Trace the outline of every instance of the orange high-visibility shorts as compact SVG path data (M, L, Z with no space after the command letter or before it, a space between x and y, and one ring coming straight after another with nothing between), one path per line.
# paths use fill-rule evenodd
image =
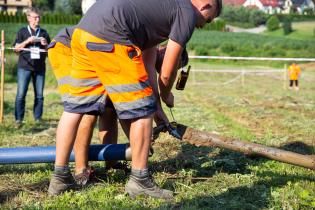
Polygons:
M68 85L66 81L70 74L72 63L72 56L71 49L63 44L54 40L51 40L53 41L49 44L48 53L48 57L54 74L58 84L58 90L62 97L62 101L64 101L64 95L68 93Z
M74 78L70 75L72 67L72 53L70 48L60 42L52 41L49 45L48 51L48 55L51 66L58 83L58 90L62 97L63 102L65 107L69 106L68 105L76 97L80 100L84 99L81 95L77 96L69 94L70 87L75 88L83 88L94 91L89 91L90 95L86 94L83 96L87 97L91 97L95 99L94 104L94 108L85 113L96 113L94 114L100 113L104 111L105 103L107 100L106 107L112 107L110 100L106 99L106 92L103 87L100 81L95 76L95 80L92 82L85 82L79 81Z
M87 32L77 28L74 32L72 36L71 46L73 55L71 77L82 83L92 82L96 79L100 79L104 91L106 90L108 95L114 106L119 119L135 119L153 114L156 110L156 100L154 96L142 58L142 52L138 47L131 45L129 46L109 43L108 41L98 38ZM87 95L91 95L92 90L84 88L84 85L78 84L77 87L69 87L70 96L81 96L83 99L76 98L68 103L67 111L76 113L83 110L87 111L94 106L94 102L93 98L85 97ZM75 109L79 106L84 109Z

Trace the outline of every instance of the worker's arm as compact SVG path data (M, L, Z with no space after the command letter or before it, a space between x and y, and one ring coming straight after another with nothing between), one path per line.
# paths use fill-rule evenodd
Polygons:
M177 70L179 59L183 49L181 45L174 41L170 40L169 39L167 46L160 74L159 75L159 82L160 94L161 98L168 106L172 107L174 104L169 103L172 101L171 98L172 97L171 92L172 87L176 78Z
M157 80L157 75L155 67L156 60L157 54L157 49L156 47L152 47L143 51L142 56L148 75L151 86L152 86L154 95L157 101L157 111L155 116L155 120L157 124L162 123L168 123L169 121L167 117L162 108L161 104L160 97Z

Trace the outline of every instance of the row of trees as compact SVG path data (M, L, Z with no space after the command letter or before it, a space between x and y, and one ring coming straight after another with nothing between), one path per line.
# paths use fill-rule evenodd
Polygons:
M282 23L290 21L298 21L315 20L315 16L314 13L310 13L302 14L304 15L294 13L286 14L276 14L274 15L266 14L258 9L241 7L229 6L225 6L222 14L220 17L228 22L228 23L241 26L242 27L253 27L258 26L262 24L266 24L268 19L272 16L276 16L279 20Z
M233 23L238 23L243 26L252 27L258 26L262 24L265 24L268 18L268 15L261 11L253 8L238 7L232 6L225 6L223 11L220 17L228 22Z
M61 13L71 14L80 15L81 13L81 0L33 0L33 6L38 8L45 13L52 13L50 12Z
M45 13L41 18L41 23L46 24L69 24L73 25L78 23L81 18L81 15L71 15L63 13ZM20 13L14 14L16 15L8 14L5 12L0 12L0 22L7 23L25 23L26 19L26 18L25 14Z

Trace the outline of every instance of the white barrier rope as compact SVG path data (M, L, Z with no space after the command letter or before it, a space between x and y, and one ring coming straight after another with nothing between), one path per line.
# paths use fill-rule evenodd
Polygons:
M271 73L278 72L282 72L285 70L279 69L274 69L258 70L254 70L238 69L221 69L223 70L215 69L193 69L190 71L195 72L207 72L212 73L210 72L217 73L238 73L242 72L247 73Z
M230 60L248 60L265 61L301 61L315 61L315 58L279 58L261 57L239 57L221 56L196 56L192 55L188 57L192 59L213 59Z
M243 77L247 74L249 75L251 74L255 74L258 76L263 76L275 73L282 73L280 74L286 73L286 69L256 69L258 70L252 69L196 69L192 68L191 71L193 74L193 80L194 85L203 84L201 81L201 83L199 82L196 83L195 78L195 74L193 73L237 73L238 75L229 80L224 82L220 82L212 85L226 85L231 83L237 80L242 79L243 81ZM273 77L273 78L278 79L280 78L277 78Z
M36 48L38 49L30 48L19 48L9 47L4 48L7 50L18 50L23 51L36 52L45 53L48 51L44 49L42 49Z

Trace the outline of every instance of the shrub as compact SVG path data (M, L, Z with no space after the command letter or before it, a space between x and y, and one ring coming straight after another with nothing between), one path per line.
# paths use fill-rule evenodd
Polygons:
M218 19L214 21L209 24L206 24L205 27L201 28L204 30L208 30L223 31L225 30L226 23L225 20L221 19Z
M267 28L269 31L273 31L278 29L279 27L279 23L280 25L279 18L278 20L277 16L273 16L275 15L272 16L268 19L266 25L267 23Z
M249 17L249 22L251 22L254 26L258 26L262 24L265 24L267 19L267 15L263 12L259 10L255 9L251 9L251 11Z
M256 9L250 8L240 7L230 6L226 6L223 11L220 17L225 20L231 22L237 23L241 23L243 25L250 25L251 27L260 25L266 23L267 17L267 15L261 11Z
M293 31L292 28L292 24L290 19L289 18L285 18L283 21L282 25L283 29L284 35L288 35L289 34Z
M197 46L195 49L195 54L198 55L208 55L208 51L206 47L202 46Z
M314 15L314 10L311 8L306 8L303 10L303 14L306 15Z
M221 48L222 52L226 53L230 53L237 50L237 48L236 44L230 43L223 43L221 46Z
M76 15L60 13L47 13L43 15L41 21L42 24L75 24L80 21L81 15ZM7 12L1 12L0 10L0 22L5 23L25 23L26 21L25 14L20 13L14 14L16 15L5 13Z

